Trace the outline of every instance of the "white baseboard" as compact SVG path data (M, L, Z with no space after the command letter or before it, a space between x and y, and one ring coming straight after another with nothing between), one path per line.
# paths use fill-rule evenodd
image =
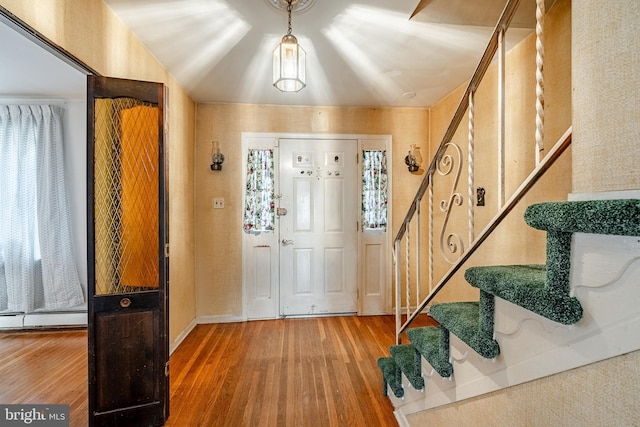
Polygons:
M179 346L195 327L198 324L195 318L187 325L187 326L176 338L170 345L169 352L170 356Z
M243 316L223 315L215 315L213 316L199 316L196 318L197 324L202 324L223 323L229 323L244 322L248 320Z
M66 327L86 327L88 320L86 311L80 311L78 312L48 313L41 313L19 314L14 315L0 316L0 329L24 329L43 328Z

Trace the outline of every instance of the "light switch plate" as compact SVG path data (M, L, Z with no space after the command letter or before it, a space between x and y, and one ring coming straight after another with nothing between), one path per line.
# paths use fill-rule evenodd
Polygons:
M220 209L224 208L224 198L214 198L213 203L213 208L216 209Z

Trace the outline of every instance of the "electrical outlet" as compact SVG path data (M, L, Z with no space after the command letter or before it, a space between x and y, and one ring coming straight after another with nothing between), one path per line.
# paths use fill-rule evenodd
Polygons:
M214 198L213 203L213 208L216 209L220 209L224 208L224 198Z

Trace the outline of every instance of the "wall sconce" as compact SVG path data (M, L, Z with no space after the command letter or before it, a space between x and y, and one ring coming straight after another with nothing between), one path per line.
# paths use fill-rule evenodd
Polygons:
M408 154L405 158L405 163L408 167L409 172L416 174L422 174L420 168L422 161L422 157L419 148L415 144L411 144Z
M219 171L222 169L222 165L224 161L224 155L220 152L219 145L219 141L212 141L211 162L210 168L214 171Z

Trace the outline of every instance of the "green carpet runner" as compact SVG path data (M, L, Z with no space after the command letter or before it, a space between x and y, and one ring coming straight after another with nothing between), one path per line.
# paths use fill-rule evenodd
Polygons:
M480 289L480 301L436 304L430 307L429 315L440 323L440 327L423 327L406 330L411 344L391 347L391 357L379 358L378 364L383 374L384 395L389 387L396 397L403 397L402 373L416 389L424 388L424 381L421 375L421 357L425 358L441 377L450 377L453 373L453 367L450 362L449 333L454 334L484 358L494 358L500 354L499 344L493 339L494 301L495 295L556 322L568 325L578 322L583 314L579 301L570 295L570 269L572 233L606 234L611 235L640 236L640 200L634 199L569 202L553 202L536 204L528 207L524 216L526 223L533 228L547 231L546 265L489 266L468 268L465 273L465 279L473 286Z

